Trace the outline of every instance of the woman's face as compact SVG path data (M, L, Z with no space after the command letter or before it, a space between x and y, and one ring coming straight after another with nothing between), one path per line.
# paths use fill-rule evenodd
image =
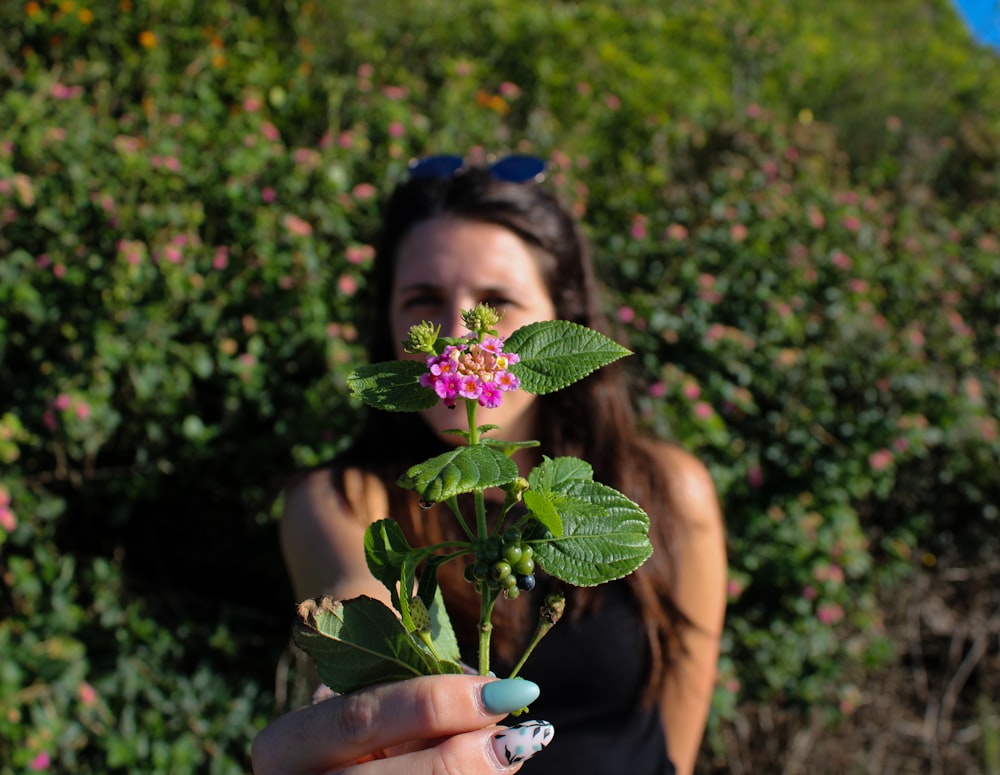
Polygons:
M461 312L483 302L493 306L503 315L497 329L501 337L507 337L515 330L529 323L555 319L554 304L542 279L537 261L526 243L511 231L493 224L442 217L425 221L415 226L399 245L390 301L390 323L398 358L424 358L403 353L401 343L412 325L425 321L441 326L441 336L463 336L469 332L462 324ZM536 398L523 390L504 393L502 405L493 409L478 407L476 424L495 424L501 427L490 433L491 437L508 440L527 440L535 437ZM425 420L437 433L450 428L465 428L464 400L454 410L439 403L423 414ZM458 444L458 437L450 434L442 438Z

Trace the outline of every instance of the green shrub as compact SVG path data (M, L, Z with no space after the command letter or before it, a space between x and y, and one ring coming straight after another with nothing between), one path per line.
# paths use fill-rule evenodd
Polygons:
M841 94L823 73L851 71L851 58L786 16L730 3L613 4L387 3L382 14L350 4L187 2L46 2L0 8L6 57L0 65L0 671L0 773L49 768L79 772L245 771L249 740L275 709L274 668L285 642L292 601L276 544L273 499L290 468L323 460L348 442L358 413L345 397L344 379L356 361L377 204L413 156L428 152L525 150L550 159L549 184L585 218L613 313L639 354L632 363L644 422L694 449L710 464L725 503L731 546L730 610L713 729L730 722L743 704L822 705L833 718L863 703L862 673L892 657L893 644L882 634L876 593L947 551L996 551L998 438L998 205L986 195L995 173L996 119L987 97L963 113L962 93L997 93L976 59L952 55L935 135L909 118L923 115L901 84L890 105L807 102L808 93ZM782 102L784 77L800 52L819 45L835 68L811 67Z

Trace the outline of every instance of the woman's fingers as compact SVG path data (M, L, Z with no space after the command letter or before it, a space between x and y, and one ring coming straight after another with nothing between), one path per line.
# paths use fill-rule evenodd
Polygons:
M513 773L519 769L522 763L544 749L554 737L553 726L543 721L526 721L510 727L492 727L449 737L436 746L390 758L378 760L337 771L337 775L457 775L489 775L493 773Z
M496 681L476 676L453 675L417 678L336 697L283 716L264 729L254 741L252 753L254 772L258 775L311 775L350 765L366 755L414 740L434 740L476 730L495 723L510 712L526 705L538 696L538 685L520 679Z

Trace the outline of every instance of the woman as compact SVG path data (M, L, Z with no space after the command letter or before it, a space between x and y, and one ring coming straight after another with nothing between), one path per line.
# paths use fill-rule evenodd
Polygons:
M568 590L567 613L531 656L521 674L542 687L531 713L554 724L557 735L545 754L527 763L525 772L692 773L713 691L725 601L724 520L706 467L677 446L638 435L623 370L614 364L558 393L538 397L519 391L507 394L500 408L481 410L476 421L501 426L492 436L509 440L539 439L541 447L519 451L514 458L524 473L544 455L582 457L594 467L595 479L624 492L650 514L654 556L628 578L593 589ZM526 161L515 156L493 167L469 167L435 157L418 165L387 201L374 270L373 297L366 326L371 361L405 357L400 344L412 324L427 320L440 325L442 335L463 335L460 312L484 301L502 312L501 337L534 320L563 319L606 332L596 283L579 228L563 207L532 179L510 179ZM401 523L412 545L424 545L454 536L454 520L444 507L421 511L414 493L393 484L406 468L446 449L457 437L441 433L459 424L450 410L441 404L419 415L373 412L352 447L332 464L304 475L289 489L282 527L283 550L299 599L326 593L344 600L364 593L387 601L387 592L368 572L361 544L365 528L372 521L389 515ZM524 594L514 601L501 600L494 615L494 671L504 676L533 630L537 596ZM440 581L468 661L473 664L479 597L451 562L442 568ZM455 737L422 752L436 764L440 745L458 745L470 735L497 735L481 713L471 715ZM287 716L257 744L255 755L267 753L296 731ZM478 757L453 771L497 771L488 749L475 742ZM383 771L435 772L401 760ZM440 739L436 729L400 731L417 739ZM390 757L358 766L363 774L394 762ZM279 771L320 772L344 764L342 758L314 768ZM317 743L300 734L296 751L310 750ZM372 742L368 753L395 753ZM540 578L537 594L548 589Z

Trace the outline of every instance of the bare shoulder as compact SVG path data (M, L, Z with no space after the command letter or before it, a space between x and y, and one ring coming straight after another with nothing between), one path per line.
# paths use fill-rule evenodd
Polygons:
M690 528L720 529L723 520L717 492L712 476L706 465L693 454L676 444L658 440L648 441L648 448L662 469L669 485L671 506L676 517Z
M364 559L363 538L366 527L374 520L386 515L387 507L385 489L373 474L356 469L345 469L336 476L331 468L323 467L299 475L286 487L284 507L279 531L284 558L299 597L311 597L321 593L355 591L359 584L366 585L370 579Z

